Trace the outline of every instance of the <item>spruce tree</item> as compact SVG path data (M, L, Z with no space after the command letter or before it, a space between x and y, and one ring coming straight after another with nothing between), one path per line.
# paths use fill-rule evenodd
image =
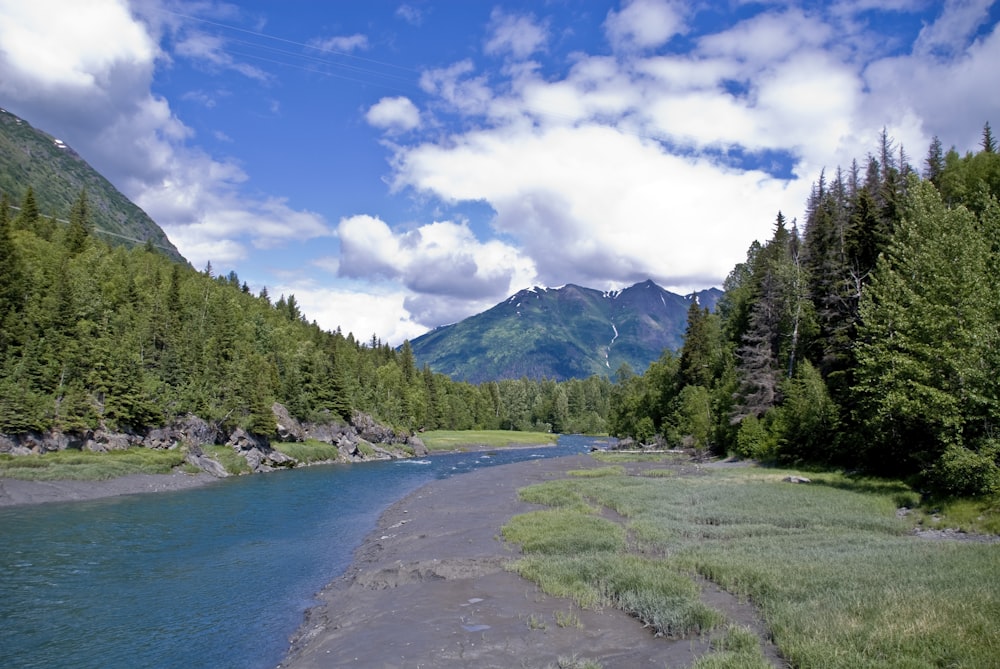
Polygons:
M67 251L71 256L79 254L86 248L90 233L89 207L87 193L85 189L80 192L73 206L70 214L69 223L65 239L65 244Z

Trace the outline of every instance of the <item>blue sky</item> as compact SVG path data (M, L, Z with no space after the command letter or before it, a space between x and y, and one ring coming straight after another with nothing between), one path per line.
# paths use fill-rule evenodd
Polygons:
M395 343L489 308L523 287L575 283L599 289L621 288L649 278L678 293L719 285L753 240L769 238L776 213L800 219L809 190L819 174L872 152L883 126L919 168L933 136L963 152L976 149L984 122L1000 123L1000 5L987 1L844 0L837 2L676 2L672 0L505 2L410 0L405 2L152 0L0 0L0 105L68 143L153 217L195 267L236 272L256 290L295 295L307 316L324 327Z

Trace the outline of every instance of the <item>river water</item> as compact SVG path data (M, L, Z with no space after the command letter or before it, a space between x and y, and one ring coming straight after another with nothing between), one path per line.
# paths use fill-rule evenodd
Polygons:
M419 460L321 466L227 479L196 489L95 500L0 509L0 666L6 669L231 668L263 669L277 666L288 648L288 641L321 588L346 570L356 549L388 506L425 483L480 468L530 459L586 452L595 439L564 435L556 447L438 455Z

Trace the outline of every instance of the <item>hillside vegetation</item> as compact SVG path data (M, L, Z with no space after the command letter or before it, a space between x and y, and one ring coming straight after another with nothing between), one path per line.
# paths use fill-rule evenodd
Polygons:
M1000 156L989 125L985 124L980 151L962 156L953 148L946 153L935 139L919 174L906 155L884 132L875 154L831 175L823 174L813 188L802 228L778 214L771 240L751 245L745 262L736 266L725 282L725 294L714 314L693 305L689 311L684 345L678 356L668 352L644 374L625 380L614 400L611 431L647 440L655 435L699 449L788 463L836 466L909 479L923 490L943 497L1000 493L1000 376L1000 219Z
M0 110L0 191L18 199L30 188L40 212L52 217L65 217L81 191L86 191L90 205L91 223L94 234L109 244L131 246L147 244L174 259L184 263L184 259L159 226L141 209L132 202L61 140L33 127L26 121L4 110Z
M0 205L0 381L0 433L13 434L44 431L81 432L98 428L139 432L193 414L228 429L240 427L260 436L275 434L274 401L284 404L294 418L316 422L344 419L359 410L399 429L534 429L544 431L603 431L610 401L611 381L598 378L568 382L513 380L472 386L416 366L408 344L396 351L376 338L360 342L351 334L325 331L302 314L293 295L271 298L265 289L255 296L235 273L216 276L210 266L199 272L146 246L110 246L93 234L89 192L78 193L64 224L40 215L31 189L20 196L20 210L12 208L6 192Z
M664 349L678 350L682 344L687 310L693 300L712 309L722 294L718 289L708 289L686 297L665 290L650 280L614 292L604 292L571 284L558 288L534 288L522 290L490 309L454 324L443 326L414 339L411 343L417 360L454 379L477 383L501 379L582 379L593 375L611 377L623 368L642 371L658 358Z

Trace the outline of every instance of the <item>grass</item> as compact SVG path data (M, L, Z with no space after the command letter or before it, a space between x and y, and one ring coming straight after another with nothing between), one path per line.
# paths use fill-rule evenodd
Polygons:
M596 451L591 454L593 458L601 462L608 463L633 462L680 462L689 460L689 456L670 453L651 453L604 451Z
M340 456L337 446L311 439L307 439L302 442L290 442L273 444L274 448L304 464L309 464L328 461L335 461Z
M737 625L730 625L719 639L712 643L712 652L700 658L692 665L692 669L771 669L771 665L762 654L758 637L751 629Z
M794 667L995 667L1000 647L1000 545L927 540L909 535L913 520L896 518L897 503L910 492L899 482L859 479L833 473L808 473L811 484L782 483L788 471L747 467L703 471L703 475L656 478L618 475L556 480L523 489L523 499L553 501L558 508L537 512L530 522L512 518L508 540L521 543L524 554L514 568L551 594L572 597L582 606L614 605L633 613L662 632L676 636L701 632L723 622L700 608L697 589L690 575L695 572L756 604L784 658ZM703 669L767 666L750 644L746 631L729 628L714 650L696 666ZM583 509L606 507L627 518L629 543L648 552L643 557L627 552L605 520ZM962 512L969 514L983 510L980 502Z
M232 447L224 445L206 445L201 447L205 454L220 463L225 469L229 473L234 475L247 474L251 472L250 466L245 458L236 453Z
M5 454L0 455L0 476L25 480L45 481L52 480L106 480L131 474L167 474L184 463L184 452L178 449L170 450L158 450L138 447L101 453L77 450L66 450L36 455L13 456Z
M483 447L494 448L534 446L542 446L555 444L558 438L555 434L539 432L520 432L500 430L485 430L455 431L438 430L421 433L419 436L430 451L460 451Z

